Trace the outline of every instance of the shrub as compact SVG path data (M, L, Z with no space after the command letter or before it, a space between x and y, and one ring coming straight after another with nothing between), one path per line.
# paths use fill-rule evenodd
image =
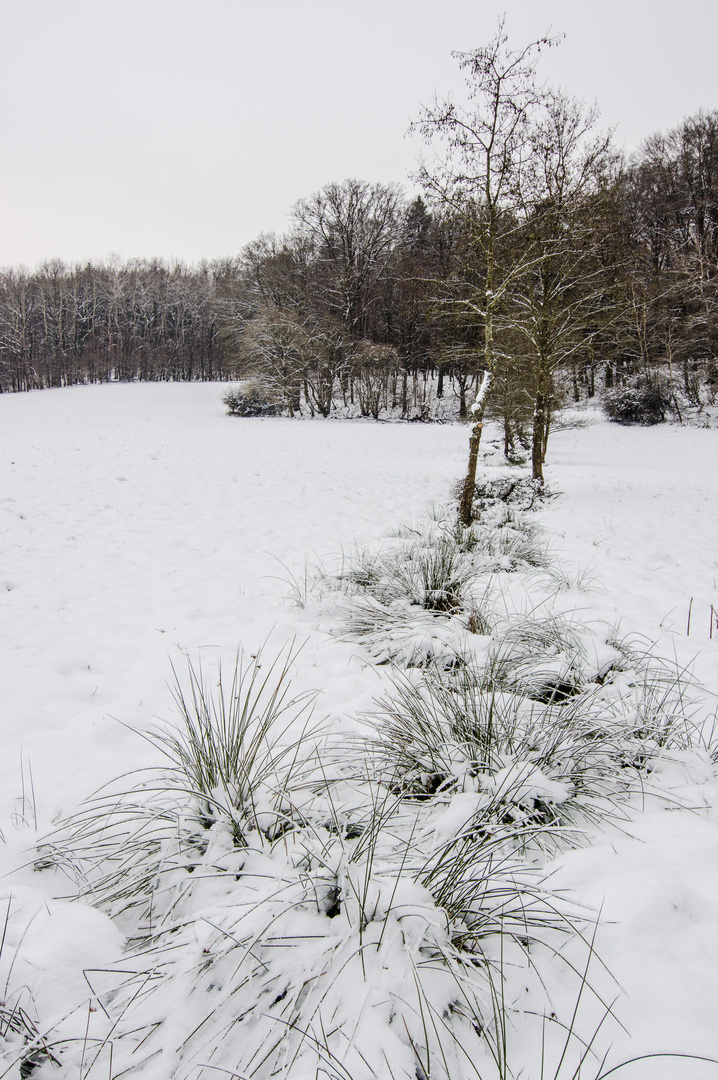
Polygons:
M257 379L243 384L230 387L223 396L223 401L227 406L229 414L244 417L269 416L280 415L283 408L282 403Z
M654 425L665 421L665 407L667 403L660 387L648 384L643 379L630 386L625 386L606 393L603 402L603 407L609 419L614 422L624 424Z

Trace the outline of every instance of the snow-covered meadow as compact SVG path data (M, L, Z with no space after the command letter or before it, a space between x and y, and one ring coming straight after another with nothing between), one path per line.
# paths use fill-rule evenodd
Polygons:
M161 764L161 754L139 734L178 715L168 683L186 671L186 657L212 680L220 660L229 669L238 650L269 659L294 642L291 695L316 690L315 716L326 721L339 748L390 685L391 672L364 642L339 634L341 606L329 590L309 586L359 550L380 550L447 499L465 464L467 432L458 425L227 418L217 384L142 384L87 387L0 397L0 654L2 698L0 917L7 918L0 965L0 985L10 1012L17 1002L54 1051L29 1064L23 1034L6 1021L2 1077L147 1077L244 1075L232 1054L231 1000L217 997L217 1031L225 1031L224 1056L183 1059L179 1049L204 1016L190 992L196 958L182 934L191 921L195 951L211 953L215 922L229 941L226 900L210 892L174 930L185 961L165 970L147 1008L154 1048L147 1058L121 1029L129 1000L106 981L127 967L127 924L87 905L68 875L32 854L37 845L101 785L119 776ZM718 431L690 428L627 429L589 416L589 423L552 434L546 480L556 495L532 512L563 575L549 602L578 628L611 627L615 638L630 638L696 680L691 716L709 726L718 705ZM588 1040L612 1006L581 1076L598 1076L603 1053L611 1046L607 1067L638 1055L669 1052L718 1058L718 782L708 748L697 748L665 755L653 771L663 795L632 802L624 820L596 830L589 843L555 854L545 867L552 887L586 910L589 941L596 919L595 950L575 1028ZM515 956L507 948L504 989L512 1072L539 1080L543 1014L570 1025L579 981L555 955ZM429 1076L413 1035L386 1037L391 1024L375 971L363 989L341 983L357 973L341 960L326 999L339 1026L342 1000L355 994L356 1024L346 1048L323 1062L326 1076ZM643 1080L697 1080L718 1076L718 1065L676 1057L643 1059L618 1074ZM530 610L533 578L493 574L496 603ZM294 1080L316 1074L298 1050L271 1067ZM472 1062L459 1056L451 1078L497 1075L489 1057ZM398 976L403 954L387 961L387 996L411 992ZM431 905L418 884L400 900L427 920ZM559 1068L555 1024L548 1020L546 1078ZM580 940L556 947L580 971L586 955ZM489 428L485 436L486 470L501 468ZM473 796L465 789L446 811L459 816ZM308 923L291 929L296 936L318 934ZM346 944L334 919L335 955ZM383 1066L371 1056L382 1046Z

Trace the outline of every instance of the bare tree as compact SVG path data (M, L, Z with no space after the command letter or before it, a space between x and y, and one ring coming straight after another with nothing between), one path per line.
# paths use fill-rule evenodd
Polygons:
M309 370L311 334L303 326L289 315L270 304L265 304L247 324L241 337L240 354L249 373L256 375L285 401L291 416L300 411L302 390Z
M533 405L532 465L534 480L543 483L543 467L549 430L553 374L579 351L583 351L601 323L601 314L611 287L606 266L599 256L607 223L602 203L609 202L619 158L612 148L610 134L594 134L598 112L558 91L545 101L541 116L532 127L526 181L522 189L521 225L516 238L523 252L529 252L531 266L515 279L509 292L505 322L518 337L522 358L530 370Z
M362 416L371 416L378 421L381 410L387 406L390 385L398 365L398 357L395 349L386 345L378 345L364 339L353 347L351 355L351 372Z
M521 206L521 194L531 147L530 126L545 95L536 78L536 63L541 50L554 42L546 36L516 51L509 48L502 20L491 44L471 52L455 54L468 86L468 104L462 107L447 99L426 109L415 127L435 149L433 161L421 163L418 178L431 197L467 216L475 273L468 277L454 302L482 325L484 377L472 408L474 419L470 438L469 461L460 504L460 519L468 524L472 516L476 470L484 411L500 351L494 338L497 312L514 280L530 266L532 253L519 253L513 242Z
M718 111L699 113L668 133L659 133L646 140L632 176L636 218L642 235L644 272L641 291L651 300L645 323L653 354L682 364L684 392L693 403L700 404L699 370L713 363L718 347Z
M371 336L372 308L378 303L378 286L390 265L392 253L397 240L403 203L399 186L347 179L341 183L332 183L310 197L297 203L293 211L295 230L313 248L315 303L318 311L324 305L325 312L340 321L349 335L356 339Z

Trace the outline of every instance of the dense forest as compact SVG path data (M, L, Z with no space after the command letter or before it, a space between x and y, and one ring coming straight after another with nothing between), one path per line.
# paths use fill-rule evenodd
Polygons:
M295 204L286 235L261 235L233 258L191 266L138 260L69 267L56 260L29 272L10 268L0 274L0 392L115 380L206 380L254 377L253 395L263 407L326 416L339 407L377 418L387 409L405 417L427 417L450 384L460 415L482 420L484 408L503 419L507 454L517 438L533 446L534 470L538 471L552 409L560 402L626 386L659 396L657 409L699 408L716 397L718 375L718 111L701 112L673 130L653 136L627 161L598 129L596 111L558 92L536 89L535 60L541 44L513 54L500 33L489 47L456 56L470 90L468 107L438 101L415 124L429 148L415 178L423 193L408 200L399 186L350 179L332 184Z

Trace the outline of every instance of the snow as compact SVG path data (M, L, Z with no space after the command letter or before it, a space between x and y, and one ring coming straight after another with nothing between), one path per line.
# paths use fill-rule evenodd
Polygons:
M464 426L227 418L217 384L145 384L88 387L0 396L0 684L2 691L0 914L9 916L0 965L1 985L22 987L24 1007L60 1036L83 1038L94 982L122 958L124 924L72 897L67 878L42 868L32 846L104 782L160 763L158 750L138 735L177 715L167 683L184 674L187 657L208 672L263 649L271 656L293 641L292 695L318 690L317 716L335 732L350 734L387 686L387 672L360 643L336 632L339 604L306 593L318 566L333 568L352 545L377 546L445 501L465 466L468 430ZM693 673L702 690L696 695L696 723L709 723L718 705L718 586L718 432L693 428L621 429L587 413L590 423L551 435L546 485L557 494L536 512L564 579L554 587L556 610L573 613L586 671L602 677L616 659L607 626ZM611 1062L663 1050L718 1057L714 1023L718 1010L718 784L710 755L701 746L657 760L655 774L670 803L648 796L641 812L595 836L589 846L559 854L547 868L552 885L601 916L596 938L595 971L596 983L627 1030L611 1025ZM352 1046L408 1068L402 1033L391 1028L393 995L412 995L396 952L401 934L418 956L420 939L446 935L425 889L386 878L324 837L319 849L356 901L333 920L337 955L329 966L312 938L322 920L286 921L286 933L307 936L286 963L336 976L338 1017L360 971L348 937L363 904L372 909L366 933L380 936L380 955L355 1018ZM140 1074L167 1078L184 1026L200 1007L188 964L152 998L151 1014L175 1016L162 1035L166 1057ZM657 1057L620 1071L632 1080L698 1080L718 1076L718 1065ZM224 934L225 902L206 882L205 919L188 924L186 948L197 955ZM452 837L465 828L482 796L465 790L437 812L433 833ZM565 799L566 787L525 762L519 801ZM570 1019L575 984L549 959L541 973L557 1009ZM536 1077L535 1045L516 1021L514 1070ZM502 595L507 608L527 606L505 573ZM587 1030L600 1023L602 1008L593 999L585 1005ZM483 441L489 468L500 459L488 425ZM297 873L282 888L298 889L307 854L293 853ZM46 1060L35 1076L71 1076ZM216 836L218 865L237 856ZM270 857L256 855L258 881L269 872ZM290 1076L315 1075L300 1055ZM100 1056L90 1076L108 1076L107 1059ZM92 1006L92 1025L101 1040L102 1012ZM580 950L567 945L564 956L580 965ZM620 696L621 675L602 689ZM436 974L436 1002L449 993ZM414 636L430 635L426 618ZM504 782L518 765L507 761Z
M651 429L637 429L599 423L583 429L558 432L552 437L550 483L563 493L547 513L554 538L553 549L564 559L590 569L607 595L605 609L621 620L625 628L657 639L665 630L681 641L686 635L689 605L693 599L689 646L701 647L709 640L710 604L718 611L718 551L710 539L715 523L715 500L718 483L718 441L714 430L661 426Z
M422 513L428 501L442 499L454 475L462 433L450 426L290 423L280 418L245 421L227 417L216 385L146 384L71 388L65 393L7 395L0 400L2 562L0 633L7 740L0 770L6 817L21 786L21 752L31 764L39 811L48 820L109 778L144 764L148 748L121 726L144 727L169 711L169 660L182 667L184 654L234 653L241 643L251 655L270 637L278 643L308 637L308 628L282 600L290 593L290 575L302 580L307 559L339 553L357 535L368 541ZM303 661L311 689L320 651L323 675L318 688L326 693L344 674L352 651L318 641L305 647Z

